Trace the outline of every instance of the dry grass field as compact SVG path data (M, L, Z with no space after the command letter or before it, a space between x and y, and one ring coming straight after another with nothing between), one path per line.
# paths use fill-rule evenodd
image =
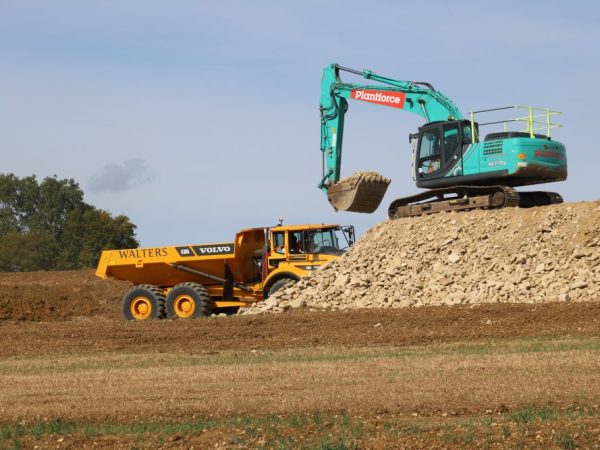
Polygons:
M433 307L392 311L296 312L272 316L215 318L186 322L130 323L115 319L89 318L57 322L0 322L0 448L289 448L324 449L373 448L599 448L600 433L600 307L593 303L537 305L490 305L483 307Z

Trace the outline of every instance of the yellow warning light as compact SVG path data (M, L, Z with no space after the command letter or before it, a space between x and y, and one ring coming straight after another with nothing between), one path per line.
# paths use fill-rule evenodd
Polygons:
M517 153L517 158L520 159L526 159L526 154L524 153L519 153L518 155Z

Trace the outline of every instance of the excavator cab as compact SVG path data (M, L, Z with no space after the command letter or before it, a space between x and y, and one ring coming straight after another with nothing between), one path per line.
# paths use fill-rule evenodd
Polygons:
M471 122L466 120L457 120L455 121L442 121L432 122L420 127L417 137L418 141L415 157L415 165L416 171L415 176L418 187L432 187L432 185L439 185L439 179L463 175L463 156L472 142ZM475 133L477 133L477 124L475 124Z

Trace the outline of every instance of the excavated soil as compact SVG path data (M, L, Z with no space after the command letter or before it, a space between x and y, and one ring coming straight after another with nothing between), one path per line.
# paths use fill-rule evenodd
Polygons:
M245 313L280 312L288 308L308 307L318 309L403 308L420 306L495 303L533 303L600 301L600 201L553 205L529 209L511 208L496 210L436 214L417 217L385 221L369 230L344 256L296 284L283 290Z
M345 186L352 187L357 183L362 180L370 182L382 183L387 185L391 183L391 180L387 178L376 172L357 172L353 174L340 180L336 184Z
M0 273L0 321L62 321L80 317L101 316L113 318L121 317L120 307L122 296L132 285L127 282L112 280L103 280L95 276L92 270L80 271L32 272L26 273Z

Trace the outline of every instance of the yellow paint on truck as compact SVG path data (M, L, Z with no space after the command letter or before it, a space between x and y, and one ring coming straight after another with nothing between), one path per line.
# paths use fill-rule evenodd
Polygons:
M96 272L96 276L131 281L135 286L123 298L123 312L126 319L141 320L161 318L165 316L184 319L206 315L215 310L243 307L265 298L276 289L289 282L296 281L310 272L340 257L346 247L351 246L354 239L354 227L328 224L306 224L264 228L250 228L239 231L232 242L115 250L102 251Z

